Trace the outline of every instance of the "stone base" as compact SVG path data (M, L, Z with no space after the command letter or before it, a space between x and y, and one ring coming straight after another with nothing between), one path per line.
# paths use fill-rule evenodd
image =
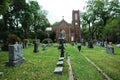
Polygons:
M6 63L6 66L15 66L19 64L20 64L26 60L23 58L13 61L10 61Z
M54 73L58 74L62 74L63 68L64 67L56 67L54 71Z

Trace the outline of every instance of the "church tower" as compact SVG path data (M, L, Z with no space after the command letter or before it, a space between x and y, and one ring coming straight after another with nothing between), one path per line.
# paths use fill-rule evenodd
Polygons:
M73 10L72 13L72 23L73 29L74 41L80 41L81 34L80 21L80 15L79 10Z

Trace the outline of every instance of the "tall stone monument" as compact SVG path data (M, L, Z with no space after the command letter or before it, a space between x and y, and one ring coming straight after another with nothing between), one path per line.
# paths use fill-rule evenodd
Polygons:
M61 52L60 57L64 57L64 43L65 35L65 31L63 30L61 30L59 40Z

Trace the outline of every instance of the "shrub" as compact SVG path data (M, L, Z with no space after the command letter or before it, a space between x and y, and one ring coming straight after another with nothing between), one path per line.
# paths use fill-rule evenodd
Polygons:
M29 43L29 39L23 39L23 42L27 43L28 41Z
M9 34L8 37L8 44L15 44L16 42L20 42L20 39L17 35L13 34Z
M48 38L47 38L43 40L42 43L47 44L48 42L52 43L53 42L52 39Z

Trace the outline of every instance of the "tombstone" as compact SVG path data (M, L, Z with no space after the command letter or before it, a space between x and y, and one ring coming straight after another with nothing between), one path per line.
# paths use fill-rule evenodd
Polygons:
M23 48L28 48L28 43L27 42L23 42Z
M16 66L16 65L21 63L25 61L25 59L23 57L22 48L22 44L15 44L13 45L9 45L9 62L6 63L6 66Z
M104 47L107 47L107 41L104 41Z
M62 74L63 68L64 67L56 67L54 71L54 73L58 74Z
M119 48L120 48L120 44L115 45Z
M77 47L80 53L81 48L81 45L77 45L79 46Z
M34 43L34 48L33 52L37 53L38 51L39 53L38 47L39 43L36 39Z
M93 43L91 39L88 43L88 48L93 48Z
M114 54L114 47L110 45L107 45L106 52L109 53Z
M46 50L46 44L42 44L42 50Z
M59 41L61 52L60 57L64 57L64 44L65 32L63 29L60 33Z
M82 38L81 41L81 45L85 46L86 44L85 40Z
M108 44L106 50L107 53L111 53L114 54L114 47L112 46L112 42L109 42L109 46Z

